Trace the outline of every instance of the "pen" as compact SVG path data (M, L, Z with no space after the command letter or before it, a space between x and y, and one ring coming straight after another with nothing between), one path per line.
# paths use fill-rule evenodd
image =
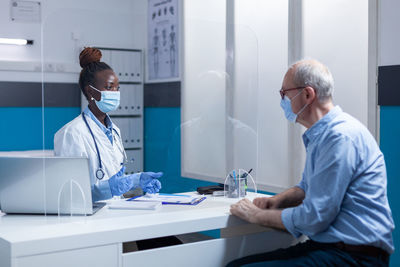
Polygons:
M250 174L251 173L253 169L251 168L248 172L243 174L241 178L246 178L248 174Z
M233 171L234 181L236 185L236 174L234 169Z
M248 172L243 174L241 178L246 178L245 181L245 188L247 191L247 178L248 174L250 174L251 173L253 169L251 168Z
M246 175L245 183L245 187L247 191L247 175L251 173L253 169L251 168Z

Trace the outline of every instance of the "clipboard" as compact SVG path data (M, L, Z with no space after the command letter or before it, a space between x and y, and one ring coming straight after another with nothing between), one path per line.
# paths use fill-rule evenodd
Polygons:
M167 194L159 193L161 194L156 194L150 197L146 195L144 196L136 196L129 199L126 201L148 202L160 202L164 205L191 205L193 206L198 204L205 200L207 198L204 196L197 196L181 194Z
M203 197L200 197L194 201L193 201L189 203L184 203L168 202L162 202L163 205L190 205L194 206L198 204L207 198L205 196L201 196Z

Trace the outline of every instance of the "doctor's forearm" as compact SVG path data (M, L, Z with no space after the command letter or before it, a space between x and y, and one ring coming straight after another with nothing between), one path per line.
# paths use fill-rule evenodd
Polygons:
M102 180L97 182L99 183L97 184L92 185L92 202L94 202L98 201L112 198L112 196L108 180Z

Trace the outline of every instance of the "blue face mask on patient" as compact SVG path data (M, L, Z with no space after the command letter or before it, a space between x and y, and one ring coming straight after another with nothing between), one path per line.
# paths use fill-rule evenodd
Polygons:
M291 102L291 100L286 96L285 95L283 99L281 99L280 105L283 110L285 114L285 116L290 122L295 123L299 114L301 114L307 106L307 104L304 105L297 114L292 111ZM298 96L302 91L302 89L298 94L293 97L292 100Z
M88 85L92 88L97 91L101 93L101 97L100 101L98 101L93 98L91 99L94 99L96 104L100 111L104 113L109 113L107 112L113 111L117 109L120 103L120 92L118 91L101 91L91 85Z

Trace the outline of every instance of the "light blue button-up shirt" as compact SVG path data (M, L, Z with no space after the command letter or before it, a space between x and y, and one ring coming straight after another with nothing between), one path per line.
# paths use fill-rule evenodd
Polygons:
M328 113L305 132L303 138L307 153L305 167L302 179L298 186L305 191L305 198L302 204L296 207L284 209L281 218L287 230L297 238L302 234L317 242L330 243L342 241L347 244L364 245L372 245L383 249L390 253L394 251L392 236L394 225L387 197L387 184L386 169L383 155L373 137L369 132L359 121L342 111L340 107L336 106Z

